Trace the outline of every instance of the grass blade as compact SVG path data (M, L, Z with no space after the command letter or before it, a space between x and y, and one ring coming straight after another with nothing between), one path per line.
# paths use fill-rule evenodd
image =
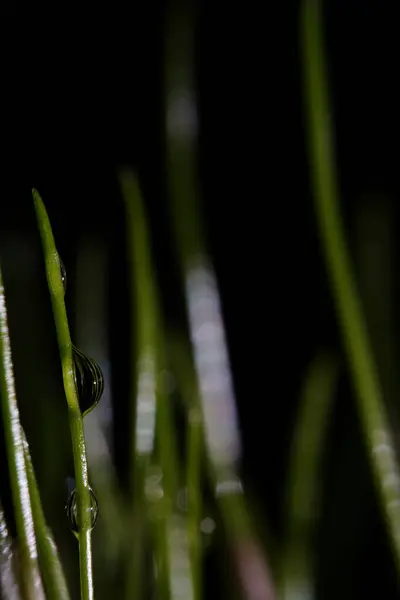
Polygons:
M308 122L308 139L312 173L312 181L318 226L344 344L350 367L358 405L359 413L375 484L387 526L398 572L400 573L400 494L399 487L400 475L395 455L395 448L382 397L381 390L352 269L339 209L339 197L333 150L333 137L322 33L321 4L318 0L305 0L302 9L301 22L305 109Z
M77 505L80 527L78 538L79 542L81 593L82 600L94 600L92 562L90 493L89 491L88 470L84 434L83 421L79 405L74 378L72 347L64 298L64 293L60 270L60 262L48 216L42 200L38 192L33 189L33 198L42 244L47 278L50 294L61 361L63 380L68 407L68 413L71 435L77 495Z
M5 435L11 490L14 508L18 540L21 582L24 596L27 600L38 600L45 597L39 571L37 550L29 488L24 456L23 443L17 403L10 343L5 296L1 268L0 269L0 387L2 407L2 416Z
M69 594L63 570L55 543L51 532L47 525L43 510L29 449L24 432L22 431L25 461L30 495L36 535L39 558L39 562L45 588L47 600L69 600Z
M330 413L333 403L335 386L337 379L337 363L329 356L321 353L312 363L307 374L300 400L300 409L294 434L288 475L286 516L285 521L286 532L284 542L281 585L283 600L289 600L300 597L305 600L311 600L315 597L312 558L314 549L313 545L319 506L318 487L320 480L320 470Z

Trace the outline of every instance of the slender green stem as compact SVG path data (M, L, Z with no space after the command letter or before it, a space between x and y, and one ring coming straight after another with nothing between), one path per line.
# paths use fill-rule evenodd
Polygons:
M315 530L318 519L320 469L330 412L333 403L335 386L337 379L337 363L328 355L320 353L312 363L307 374L300 400L300 409L293 438L289 468L287 488L287 502L285 522L285 534L281 574L282 599L293 598L293 590L302 589L304 600L312 600L315 596L312 557L314 553L313 547Z
M155 313L154 286L145 218L138 184L134 175L128 169L120 172L120 182L126 209L128 249L128 263L130 267L130 280L137 318L133 319L131 337L134 346L135 368L131 369L132 379L130 384L133 412L131 458L131 479L130 483L132 499L131 505L134 535L130 542L136 548L130 555L127 565L127 578L126 597L140 600L143 595L143 572L145 549L145 524L142 520L147 520L147 511L144 496L145 482L150 458L153 452L155 433L157 358L157 332L154 317Z
M39 562L44 583L47 600L69 600L69 595L64 573L53 537L51 532L47 525L42 506L39 492L27 441L24 433L22 430L22 436L24 447L25 462L32 508L33 517L39 555Z
M91 504L89 488L87 460L82 416L80 410L74 378L72 347L64 298L64 291L60 273L60 263L49 219L44 205L37 191L33 189L33 197L39 230L42 242L47 279L51 298L61 362L64 387L68 406L68 413L71 435L77 493L77 505L80 531L78 536L79 542L81 590L81 600L93 600L94 596L93 583L91 538Z
M1 268L0 269L0 392L2 404L2 417L6 443L11 489L14 507L16 524L19 541L22 584L24 593L26 599L39 599L45 597L39 571L37 549L31 503L29 492L23 445L15 387L7 314Z
M321 3L317 0L304 0L302 15L302 43L305 105L308 122L308 137L316 213L321 240L345 347L349 362L361 420L374 479L387 525L398 571L400 572L400 496L398 484L400 478L391 431L382 397L381 390L352 269L339 209L339 198L333 148L333 137L326 76L326 69L322 36Z

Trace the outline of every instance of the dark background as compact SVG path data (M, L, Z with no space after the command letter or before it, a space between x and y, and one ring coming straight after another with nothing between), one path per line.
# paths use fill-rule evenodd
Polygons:
M303 117L297 2L223 4L204 0L199 5L197 64L200 118L199 161L206 232L220 285L244 441L244 474L275 536L282 533L282 486L300 386L307 365L319 347L342 352L318 240L310 186ZM30 192L32 186L39 190L47 206L60 253L67 268L69 286L73 287L78 241L92 231L103 237L112 257L109 328L112 343L115 396L121 398L127 385L128 340L124 333L128 315L123 207L115 172L122 163L138 169L150 218L155 256L167 319L174 324L185 318L168 209L163 124L163 32L165 4L157 1L94 7L90 14L66 5L51 9L40 7L3 20L1 151L2 168L1 213L2 248L8 245L9 234L38 243ZM399 49L394 12L378 0L369 2L326 2L325 21L342 206L351 249L354 242L354 217L368 197L373 204L389 199L395 240L397 232L398 112L397 78ZM367 467L354 401L344 368L332 422L326 464L326 491L320 539L319 568L321 598L396 597L392 564ZM123 479L123 407L118 407L116 426L117 461ZM9 310L16 324L27 311L28 296L19 290ZM16 255L9 251L5 277L10 279ZM398 279L393 272L394 294ZM394 247L395 270L398 250Z

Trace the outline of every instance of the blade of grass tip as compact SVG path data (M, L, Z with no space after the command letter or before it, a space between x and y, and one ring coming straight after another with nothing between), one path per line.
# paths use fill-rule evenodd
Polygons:
M82 600L94 600L93 582L91 532L92 527L91 518L91 503L88 478L88 471L82 414L80 410L74 378L74 371L71 341L64 298L64 290L61 277L60 266L60 260L56 248L50 222L43 202L37 190L32 190L38 226L42 242L46 274L49 288L61 361L63 380L68 407L68 414L72 444L77 496L77 507L79 522L79 532L78 537L79 545L81 596Z
M15 576L14 563L14 556L11 537L9 535L7 524L1 502L0 503L0 598L5 598L8 600L20 600L21 597L18 584Z
M285 534L281 574L282 599L293 600L301 595L302 600L311 600L315 597L312 558L315 527L318 518L320 470L330 413L333 402L338 370L336 361L330 356L324 353L318 355L310 366L306 376L300 400L300 407L294 433L288 474L286 498L287 508L285 514Z
M21 579L25 598L30 600L44 598L44 593L39 571L34 525L25 464L14 377L4 289L1 268L0 269L0 384L2 407L2 415L9 469L10 481L19 545L19 563L21 567Z
M69 595L66 581L62 566L59 557L56 545L51 532L47 525L43 510L32 462L28 445L24 431L22 429L22 435L29 490L30 495L39 556L39 563L46 593L46 600L69 600Z
M331 127L324 50L322 37L321 6L317 0L304 0L302 8L302 46L305 108L308 121L308 139L317 222L343 339L349 362L361 421L376 488L386 522L398 572L400 571L400 494L398 482L400 478L391 431L381 395L381 391L351 266L350 256L346 245L340 213L333 149L333 133Z
M132 459L133 471L139 481L133 486L143 494L147 473L154 447L154 436L157 435L157 445L163 482L162 519L157 520L158 524L155 529L160 571L157 578L162 596L167 596L168 580L167 570L168 560L167 554L168 544L168 524L176 494L176 486L178 466L175 442L175 436L169 403L163 395L160 380L163 363L163 339L159 300L157 292L156 279L151 256L148 228L141 194L137 180L131 171L126 169L120 171L120 181L127 212L127 222L131 270L130 278L135 295L136 317L132 334L136 347L137 363L135 371L135 378L132 384L136 409L135 435L132 450ZM135 589L139 590L137 580ZM135 546L137 544L135 532Z

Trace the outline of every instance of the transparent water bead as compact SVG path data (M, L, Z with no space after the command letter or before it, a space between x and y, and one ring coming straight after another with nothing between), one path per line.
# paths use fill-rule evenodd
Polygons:
M75 383L80 407L83 417L96 406L102 395L104 387L104 381L102 371L96 362L91 358L87 356L74 346L73 347L74 373Z
M77 500L76 493L76 489L74 489L70 495L67 503L65 508L67 513L67 517L69 522L69 526L71 530L75 535L79 535L79 521ZM90 531L94 528L97 520L99 511L98 502L93 490L89 487L90 495L90 504L91 520L91 524Z

